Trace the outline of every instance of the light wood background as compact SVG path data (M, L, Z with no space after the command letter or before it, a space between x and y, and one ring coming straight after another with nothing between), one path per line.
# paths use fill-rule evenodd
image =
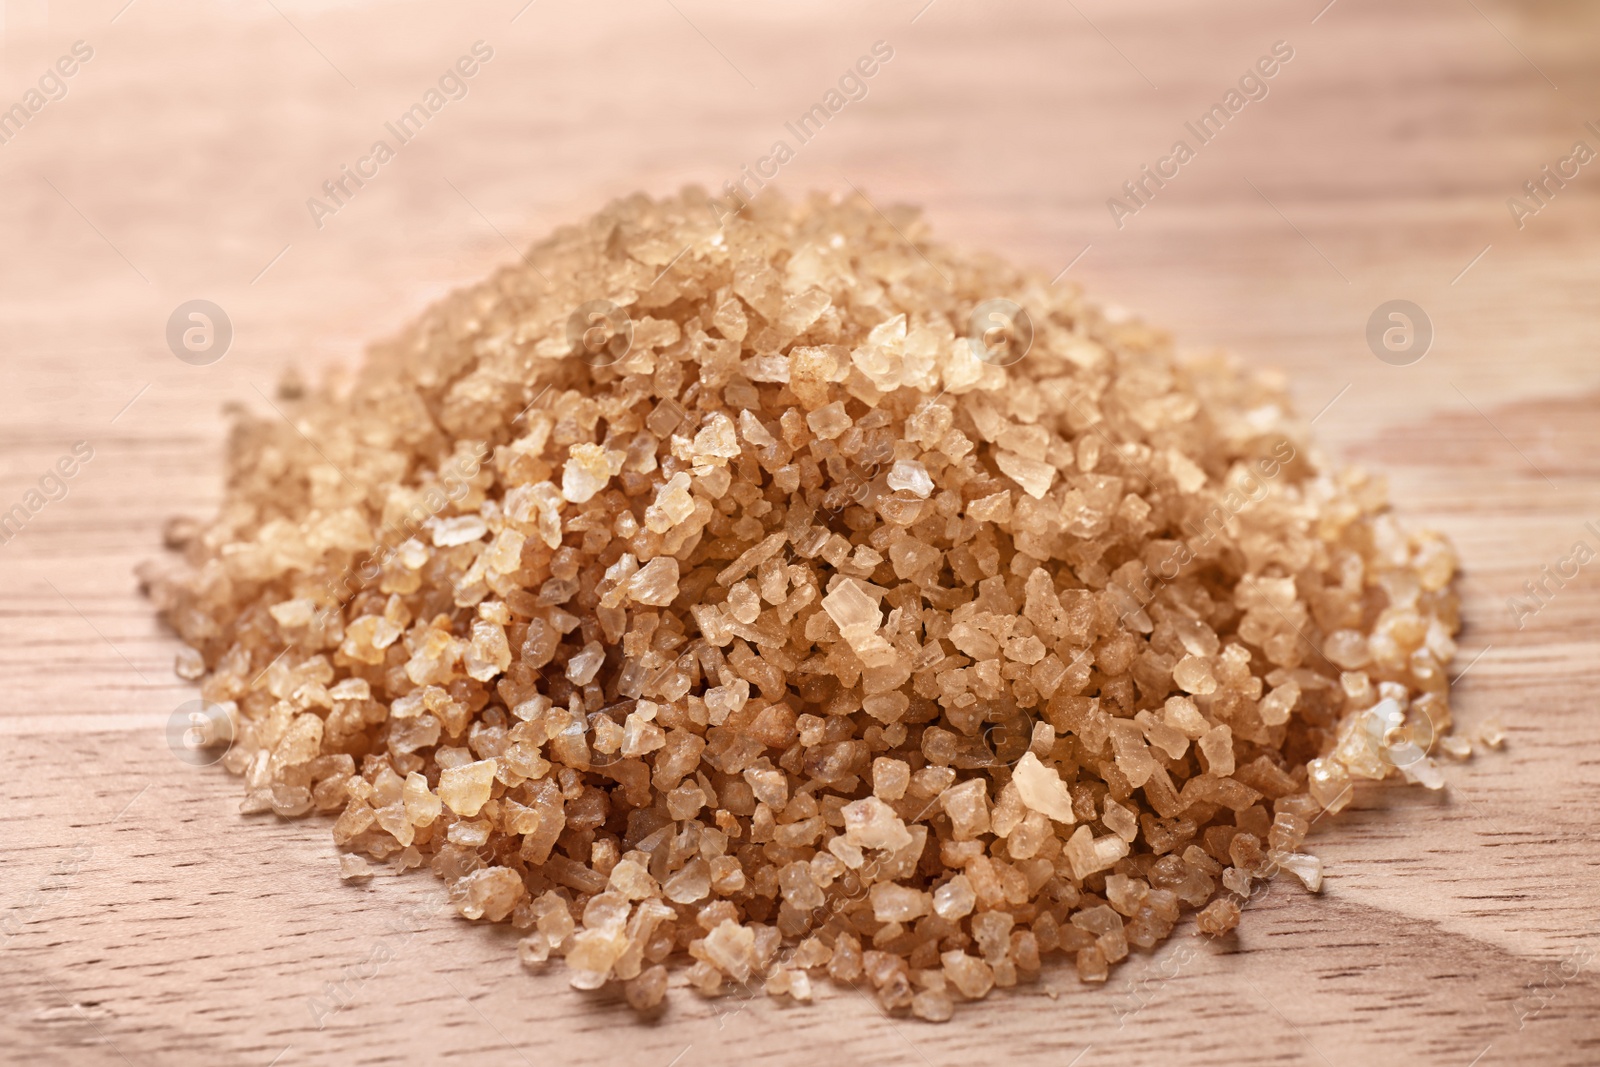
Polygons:
M1318 1064L1592 1064L1600 1060L1600 887L1594 817L1600 798L1600 586L1591 566L1518 630L1504 602L1600 520L1599 162L1587 166L1519 231L1505 202L1600 120L1600 11L1577 0L1327 0L821 3L672 0L313 4L304 0L5 0L0 102L9 105L79 38L95 56L0 154L0 511L81 439L95 457L0 555L0 1059L17 1063L295 1065L455 1060L482 1064L623 1063L636 1067L761 1063ZM225 402L257 404L283 368L347 361L451 287L478 279L538 236L620 194L731 179L881 38L895 57L777 179L793 195L814 186L924 204L940 237L1062 270L1097 294L1167 324L1188 347L1224 346L1284 371L1331 454L1386 471L1407 520L1446 529L1466 562L1459 715L1468 727L1498 717L1510 737L1504 750L1451 768L1445 795L1374 788L1311 840L1329 875L1320 898L1283 885L1250 906L1237 938L1211 944L1185 928L1157 955L1136 957L1096 989L1059 967L940 1026L884 1017L864 997L826 987L810 1008L676 996L661 1020L639 1025L616 996L584 994L517 964L511 932L452 920L428 875L341 885L326 822L239 817L237 780L174 759L163 736L168 714L191 694L170 672L175 647L137 594L132 567L157 553L164 517L215 506ZM479 38L495 58L344 210L315 229L304 203ZM1120 231L1104 204L1280 39L1296 53L1270 87ZM222 304L236 329L227 357L206 368L179 363L162 340L171 309L195 296ZM1363 340L1371 310L1397 296L1423 305L1437 330L1430 354L1408 368L1379 363ZM332 982L345 1006L318 1024L312 1006Z

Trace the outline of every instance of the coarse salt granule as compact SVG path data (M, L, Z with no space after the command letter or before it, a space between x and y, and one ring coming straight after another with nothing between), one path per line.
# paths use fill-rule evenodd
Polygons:
M1464 759L1472 746L1451 739L1446 671L1458 622L1452 549L1441 537L1400 527L1377 480L1329 466L1308 442L1278 386L1222 357L1177 361L1164 334L1123 314L1111 318L1069 285L930 243L914 212L851 201L762 199L719 225L699 190L668 200L633 197L562 230L480 285L455 293L371 354L351 384L283 392L290 419L242 416L231 444L225 504L212 524L175 523L169 538L182 560L144 575L154 603L191 648L179 662L235 725L224 765L245 780L244 812L328 813L346 879L428 865L465 918L511 922L530 968L563 956L578 988L618 983L640 1012L662 1005L673 969L700 995L764 991L805 1002L820 979L870 986L883 1006L934 1021L1067 955L1087 983L1166 938L1186 915L1215 937L1235 929L1254 883L1285 869L1315 892L1322 864L1300 850L1313 821L1350 803L1356 781L1398 776L1437 788L1434 746ZM994 306L1028 317L995 334Z

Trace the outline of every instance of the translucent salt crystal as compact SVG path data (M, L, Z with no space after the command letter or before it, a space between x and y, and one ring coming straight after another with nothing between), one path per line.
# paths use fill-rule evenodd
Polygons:
M375 814L370 806L359 802L353 802L342 812L332 827L332 832L335 843L342 845L349 842L373 825L375 818ZM258 808L254 810L265 810Z
M481 682L487 682L504 672L512 663L512 654L503 627L480 619L473 622L470 642L463 663L469 676Z
M834 585L834 591L822 598L822 609L838 628L838 632L853 648L876 633L884 618L876 601L850 576Z
M500 531L491 543L484 557L486 566L497 573L511 574L520 568L522 551L526 539L522 533L514 529L507 528Z
M1171 725L1158 719L1148 711L1139 711L1135 717L1150 744L1161 749L1172 759L1181 759L1188 749L1189 739L1182 731Z
M965 954L961 949L953 949L940 954L940 961L946 978L964 997L975 1000L985 997L994 985L992 969L983 959Z
M789 982L788 995L795 1000L801 1002L809 1002L812 998L812 989L810 976L803 970L797 969L789 972Z
M856 369L880 391L889 392L903 384L904 356L906 333L906 316L901 314L875 326L869 333L864 343L850 352L850 357Z
M718 573L717 578L718 584L728 587L738 580L769 561L781 551L788 538L787 532L779 531L766 537L756 545L742 553L733 563Z
M1204 658L1216 656L1219 652L1221 647L1219 638L1212 628L1201 620L1180 614L1174 614L1167 620L1176 632L1187 653L1193 656Z
M999 654L1001 647L989 627L967 622L962 622L954 625L949 632L949 639L961 653L980 661L995 659Z
M1111 739L1117 767L1134 788L1142 787L1150 778L1161 770L1161 765L1151 753L1144 740L1138 725L1133 721L1118 719L1112 721Z
M810 866L806 861L795 860L778 871L778 884L785 901L795 910L805 912L822 907L826 902L826 898L812 877Z
M1269 726L1280 725L1287 722L1301 695L1300 686L1291 679L1271 691L1259 704L1259 712L1263 723Z
M892 808L873 795L842 806L841 813L845 821L845 840L851 844L864 848L899 849L911 844L912 838L904 823Z
M908 709L909 699L905 694L898 691L867 697L862 702L864 712L879 721L886 724L898 721Z
M1292 852L1303 842L1309 830L1309 824L1306 819L1295 813L1287 810L1280 810L1275 815L1272 825L1269 830L1269 846L1273 852Z
M1432 758L1422 754L1413 761L1400 762L1402 773L1407 780L1421 785L1430 790L1437 791L1444 788L1445 780L1437 764ZM1417 752L1421 754L1421 749L1417 747Z
M1327 812L1336 813L1344 808L1353 796L1353 789L1349 772L1334 759L1324 757L1311 760L1307 765L1309 791L1312 798Z
M522 835L536 833L543 821L543 816L538 809L522 806L508 797L502 799L500 811L500 829L511 834Z
M791 379L792 370L790 357L774 353L757 355L743 362L741 368L746 377L753 382L778 383L788 383ZM760 443L752 439L752 443Z
M1310 892L1319 892L1322 884L1322 864L1319 858L1313 855L1298 853L1277 854L1273 858L1277 866L1286 870L1295 875Z
M975 906L977 898L968 876L963 873L955 876L933 891L932 909L939 917L952 922L956 921L971 913Z
M1186 696L1168 697L1164 705L1162 714L1163 720L1191 739L1198 739L1210 729L1210 725L1200 713L1193 700Z
M700 942L704 960L735 981L741 983L747 981L756 967L755 932L730 919L722 921Z
M1486 746L1491 749L1498 749L1503 746L1505 739L1505 732L1497 719L1487 719L1478 727L1477 734L1478 739Z
M1196 926L1201 933L1211 937L1221 937L1237 927L1240 917L1240 907L1231 897L1218 897L1199 912L1196 918Z
M1076 823L1070 793L1056 770L1045 764L1030 750L1014 765L1012 778L1022 801L1027 807L1063 824L1070 825Z
M565 500L574 503L585 503L606 487L612 477L620 472L626 453L609 451L597 444L585 443L572 446L563 470L561 493Z
M690 476L681 470L665 483L658 492L655 501L646 511L646 527L654 532L663 533L684 522L695 513L694 500L690 492Z
M285 629L294 629L308 626L314 621L316 613L316 603L308 598L296 598L281 602L269 608L269 613L279 625ZM192 678L200 675L185 676L180 669L180 676ZM201 674L204 669L203 658L200 662ZM198 657L198 653L191 649L187 650Z
M367 680L360 678L348 678L342 680L327 690L329 697L336 701L368 700L372 698L371 684Z
M1398 753L1399 758L1388 761L1399 765L1413 757L1414 740L1405 728L1405 711L1400 701L1390 696L1386 696L1356 717L1356 728L1341 736L1341 747L1335 754L1355 773L1359 766L1346 754L1375 753L1381 750Z
M776 445L777 441L756 416L747 409L740 411L738 418L738 426L739 434L748 442L758 448L770 448Z
M818 288L810 288L786 299L779 317L779 325L791 335L799 335L811 326L831 304L831 299L826 292Z
M604 648L596 641L590 641L567 661L566 678L575 685L586 685L593 680L604 662L605 654Z
M928 894L922 891L890 882L878 882L871 887L869 894L875 917L879 922L894 922L909 923L929 913L930 903Z
M1045 460L1052 438L1050 431L1043 426L1006 424L996 433L995 442L1003 449L1033 460Z
M865 856L861 848L847 840L846 836L840 835L829 839L826 844L827 851L841 861L848 869L855 870L860 869L865 861Z
M482 848L490 839L490 832L494 824L486 819L463 819L450 825L450 833L446 833L445 838L453 845L458 845L464 848Z
M517 946L519 960L526 967L532 968L548 962L552 946L547 936L541 932L536 932L518 941Z
M670 901L680 904L691 904L703 899L710 894L710 866L704 858L696 857L688 862L683 868L667 879L663 885L663 895Z
M488 533L488 525L479 515L465 515L463 516L439 520L435 525L432 532L432 543L437 547L451 547L481 540Z
M769 768L751 767L742 772L744 779L750 785L757 800L779 810L787 804L789 789L788 777L780 770Z
M920 498L926 499L933 492L934 484L923 464L914 460L897 460L886 476L887 485L893 490L908 490Z
M376 809L376 820L379 826L391 835L403 846L410 845L415 837L415 828L408 818L403 802L395 802Z
M1128 843L1114 833L1096 838L1087 825L1080 825L1067 842L1063 850L1075 875L1080 881L1089 875L1109 868L1130 852Z
M682 782L677 788L667 793L667 815L673 819L693 819L706 804L706 790L702 790L698 782Z
M806 423L810 430L820 438L830 440L838 437L854 424L846 412L843 402L836 401L809 413L806 417Z
M1471 741L1466 738L1452 735L1444 737L1439 740L1439 746L1444 753L1454 759L1463 760L1470 758L1473 752Z
M1149 887L1143 880L1119 874L1106 875L1106 889L1105 894L1108 901L1123 916L1135 916L1144 905L1149 896Z
M737 679L725 686L714 686L707 690L704 697L711 725L719 726L726 722L727 718L741 710L749 700L751 690L749 682L744 679Z
M641 1012L655 1008L662 1003L667 991L669 976L666 968L659 963L646 968L636 977L626 982L624 986L624 993L630 1007Z
M905 761L888 757L879 757L874 760L872 774L874 795L885 801L896 801L903 797L910 779L910 765Z
M1048 463L1027 458L1012 452L1000 451L995 457L996 464L1002 472L1013 479L1027 494L1036 499L1042 499L1052 486L1057 473L1056 469Z
M1136 813L1107 797L1105 801L1102 823L1124 840L1130 843L1137 837L1139 828Z
M339 857L340 878L345 881L363 881L370 880L374 874L374 870L365 858L361 856L347 853Z
M426 547L415 538L410 538L401 544L396 552L396 560L405 568L412 571L420 570L428 561L430 557Z
M624 758L636 758L657 750L665 746L666 736L661 727L643 717L636 711L628 716L624 724L624 736L620 752Z
M627 949L629 940L622 923L577 931L572 938L572 946L564 957L572 975L571 982L576 989L595 989L603 985L612 967Z
M942 991L925 990L913 995L911 1003L912 1014L927 1021L939 1022L948 1021L954 1015L954 1004L949 995Z
M1204 696L1217 692L1218 684L1208 661L1191 655L1187 655L1174 666L1172 671L1174 682L1187 693Z
M1251 895L1253 880L1251 874L1239 868L1230 866L1223 871L1221 878L1224 887L1242 897L1247 898Z
M670 556L660 556L650 560L628 579L628 595L635 603L654 606L669 606L679 594L680 570L678 560Z
M323 720L313 713L297 715L272 752L270 767L273 775L279 774L282 770L309 762L320 754L324 730Z
M492 922L502 921L508 916L526 891L521 875L516 871L503 867L490 867L469 873L456 886L456 892L462 894L457 901L458 910L463 917L474 920L482 918Z
M1225 724L1219 724L1208 731L1197 743L1201 753L1206 757L1209 773L1219 777L1231 776L1235 769L1235 762L1231 727Z
M627 920L632 908L627 898L618 893L610 892L601 892L590 898L584 906L582 918L585 927L591 929L616 928L622 926Z
M740 582L730 589L727 602L730 613L740 622L747 625L754 623L761 612L760 599L753 586L748 582Z
M654 896L657 891L655 879L651 877L646 868L633 860L623 859L612 869L608 882L608 888L631 900L639 900Z
M1168 468L1182 493L1196 493L1206 485L1207 477L1204 471L1188 457L1175 449L1169 449L1166 455Z
M1356 630L1343 629L1334 631L1325 638L1322 650L1329 660L1344 670L1352 671L1357 670L1369 662L1371 657L1367 638Z
M764 985L764 991L769 996L780 996L787 995L790 989L791 977L794 972L788 968L780 967L775 969L769 975Z
M548 937L552 944L558 945L576 930L576 924L566 900L553 890L547 890L532 902L531 911L538 929Z
M986 961L993 965L1007 958L1010 946L1009 935L1015 923L1014 917L1004 911L985 911L974 916L970 921L973 937Z
M991 830L991 824L987 793L987 781L983 778L976 776L946 790L939 797L940 803L951 820L953 837L956 841L971 840Z
M729 896L739 893L746 887L746 879L741 865L738 859L732 856L720 856L711 860L709 865L712 889L721 896Z
M470 818L476 816L484 804L489 800L496 772L496 761L492 758L444 769L441 773L438 789L438 795L441 801L457 814Z
M725 413L717 412L710 415L693 440L692 451L697 457L710 457L720 459L737 458L741 451L733 421Z

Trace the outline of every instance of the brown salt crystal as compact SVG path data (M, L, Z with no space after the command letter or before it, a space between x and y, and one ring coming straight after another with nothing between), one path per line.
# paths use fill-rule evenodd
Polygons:
M438 793L441 801L457 814L469 817L475 816L489 798L496 771L496 760L488 759L445 769L441 774Z
M881 922L910 922L929 913L930 907L929 895L922 891L888 882L879 882L871 887L870 896L875 918Z
M1479 727L1477 733L1477 739L1490 749L1498 749L1503 746L1505 739L1504 729L1496 719L1487 719Z
M972 912L976 902L976 895L966 874L958 874L934 891L932 904L933 910L939 917L953 922L959 920Z
M1211 937L1220 937L1232 931L1239 923L1241 912L1238 904L1230 897L1218 897L1200 911L1197 917L1197 927L1201 933Z
M503 867L490 867L467 874L455 889L461 894L457 908L466 919L485 918L492 922L499 922L507 917L526 891L519 872Z
M1224 777L1234 774L1235 763L1231 728L1225 724L1218 724L1199 739L1198 747L1206 760L1208 773Z
M668 973L666 968L658 963L643 970L639 976L624 983L624 992L629 1005L637 1011L643 1012L658 1007L665 998L668 986Z
M948 1021L954 1015L954 1004L950 997L941 990L926 990L914 995L911 1002L911 1010L914 1015L927 1021L938 1022Z
M879 757L874 760L873 769L873 792L879 799L891 802L899 800L904 796L910 780L910 766L905 761L886 757Z
M354 854L342 854L339 858L340 876L343 880L353 882L370 880L373 876L374 872L367 860L361 856Z
M1057 771L1043 764L1033 752L1026 752L1013 770L1013 781L1017 786L1022 803L1058 822L1069 825L1075 822L1070 794Z
M1461 759L1472 747L1450 734L1445 665L1454 654L1456 555L1439 535L1401 531L1374 480L1325 469L1276 382L1218 356L1177 363L1156 330L1098 309L1074 288L936 246L916 220L854 200L760 201L711 233L700 193L658 201L635 196L562 233L478 288L446 298L349 385L292 391L290 419L243 417L220 521L173 534L183 563L150 584L152 598L186 644L176 670L230 710L237 738L222 765L244 779L243 812L328 813L347 875L371 858L436 871L464 916L514 923L527 965L561 956L579 989L618 983L637 1011L660 1007L674 966L700 996L754 988L808 1001L812 970L871 987L884 1009L930 1020L1072 957L1083 982L1103 982L1132 947L1153 948L1189 910L1211 934L1232 929L1255 880L1287 871L1315 891L1321 863L1300 850L1314 821L1351 803L1354 781L1396 775L1438 788L1444 776L1403 728L1428 718L1440 751ZM999 367L963 331L981 301L1023 300L1035 331L1027 357ZM565 328L571 310L601 298L622 301L633 345L604 366L576 358ZM1267 505L1237 508L1263 458L1288 450Z

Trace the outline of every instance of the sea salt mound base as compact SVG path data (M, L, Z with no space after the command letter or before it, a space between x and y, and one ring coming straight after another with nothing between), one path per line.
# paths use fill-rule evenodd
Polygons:
M281 415L239 416L218 518L168 530L182 561L144 574L153 601L190 647L178 666L233 723L224 767L245 779L244 813L331 814L347 880L428 866L465 919L512 923L529 968L564 967L581 990L616 983L644 1011L684 984L703 996L765 992L805 1001L823 979L874 991L884 1008L932 1020L1065 961L1085 983L1170 936L1226 935L1261 882L1285 871L1315 892L1322 868L1303 843L1369 781L1400 776L1439 789L1434 751L1471 752L1451 737L1446 671L1458 622L1453 551L1440 536L1401 528L1375 479L1327 466L1290 412L1281 384L1220 357L1180 362L1160 330L1102 310L1069 285L931 243L913 211L879 212L861 200L761 201L721 220L697 189L670 200L627 199L537 245L524 260L445 300L394 339L375 346L353 379L281 390Z

